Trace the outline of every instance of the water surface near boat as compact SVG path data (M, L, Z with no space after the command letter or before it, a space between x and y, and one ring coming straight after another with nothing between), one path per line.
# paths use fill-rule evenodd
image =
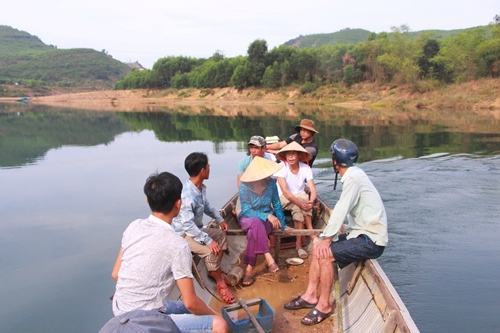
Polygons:
M156 170L169 170L184 179L183 159L190 151L203 151L209 153L212 175L207 182L209 197L214 206L221 206L235 190L236 163L244 154L245 142L250 135L258 133L284 135L296 124L296 118L231 118L162 113L119 114L46 109L0 113L0 243L2 250L0 273L1 278L0 331L46 332L95 332L111 315L109 296L114 292L110 276L111 266L119 246L121 234L131 220L149 214L142 191L145 178ZM421 331L496 332L500 330L499 312L500 248L497 236L500 232L500 157L499 122L480 119L477 124L470 121L469 131L456 122L447 127L445 123L431 124L422 120L402 124L349 122L336 115L337 123L316 119L321 132L319 166L328 164L327 150L331 137L347 136L360 144L362 159L361 167L367 171L384 199L389 219L390 243L380 262ZM333 192L331 168L315 168L315 172L321 197L332 206L341 191ZM434 153L450 153L424 158ZM271 128L280 128L272 134Z

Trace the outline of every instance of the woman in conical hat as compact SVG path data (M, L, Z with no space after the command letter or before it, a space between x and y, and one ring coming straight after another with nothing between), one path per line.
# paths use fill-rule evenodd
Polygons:
M277 154L278 158L283 161L285 165L280 171L275 174L279 186L281 203L284 209L291 211L292 218L294 222L294 228L303 229L305 225L308 229L312 229L312 208L317 195L311 168L307 163L311 154L297 142L291 142L280 150ZM296 249L299 257L305 258L309 255L302 247L302 236L296 236ZM305 184L307 184L309 189L309 194L305 190Z
M256 264L257 255L263 254L270 272L275 272L279 270L278 266L269 251L268 237L272 230L286 227L284 214L281 205L275 180L271 178L274 173L281 169L282 165L265 159L256 155L240 178L241 183L240 188L241 211L239 215L240 226L246 231L247 237L247 247L245 255L245 263L247 264L242 284L247 287L254 282L253 269Z

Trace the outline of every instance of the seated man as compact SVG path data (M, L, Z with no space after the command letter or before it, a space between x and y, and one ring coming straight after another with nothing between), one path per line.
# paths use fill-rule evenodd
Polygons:
M312 229L312 212L313 204L316 199L316 188L313 179L313 174L311 168L306 162L309 158L309 154L302 146L295 142L292 142L284 147L277 153L277 157L284 162L285 166L275 174L280 190L280 199L284 210L291 211L295 229L304 229L304 224L308 229ZM302 236L296 236L296 249L300 258L307 258L308 254L302 247ZM307 182L310 194L305 193L305 186Z
M330 301L330 295L332 284L335 279L334 272L331 262L336 261L339 267L343 268L351 263L379 257L383 252L388 242L387 219L383 202L378 192L368 177L359 167L353 166L358 157L358 149L354 143L345 139L338 139L333 142L331 148L333 167L336 174L340 174L343 187L340 198L334 208L328 224L320 235L319 240L315 240L309 275L308 285L306 290L303 294L283 306L289 310L306 308L313 308L300 322L305 325L313 325L319 323L333 313L334 307ZM334 240L333 239L341 229L347 218L347 232Z
M234 296L226 283L220 267L223 253L227 248L226 236L225 231L229 227L223 219L217 209L213 208L207 200L206 191L206 186L203 184L204 180L209 179L210 169L208 158L204 153L195 152L188 155L185 160L185 169L189 175L182 192L182 206L179 215L173 219L172 225L177 234L186 239L192 252L201 257L204 261L210 277L216 281L217 291L224 302L231 304L235 301ZM203 220L204 213L217 221L217 227L208 227L204 225Z
M240 161L238 167L237 182L237 186L239 189L240 182L240 178L243 173L249 165L252 160L255 156L259 156L272 161L277 161L274 155L266 152L266 143L265 139L261 136L256 135L251 137L248 143L247 148L247 155Z
M310 154L310 159L306 162L312 167L314 161L318 153L318 147L315 141L314 136L318 132L315 128L314 122L309 119L302 119L299 124L295 128L297 132L291 135L285 140L274 143L267 145L267 150L270 152L275 152L290 143L294 141L298 143L304 147Z
M139 310L149 311L158 310L169 315L177 327L183 332L190 331L209 332L213 331L227 332L228 328L223 318L219 316L198 297L195 292L191 270L192 264L192 257L187 242L177 235L171 227L172 219L180 212L182 184L177 177L167 172L149 176L144 187L144 192L152 212L148 218L135 220L127 227L123 235L121 247L113 268L112 276L117 282L112 304L114 316L121 316L130 312L135 316ZM166 298L176 284L182 296L182 301L170 301ZM171 326L168 317L162 317L165 322L165 326Z

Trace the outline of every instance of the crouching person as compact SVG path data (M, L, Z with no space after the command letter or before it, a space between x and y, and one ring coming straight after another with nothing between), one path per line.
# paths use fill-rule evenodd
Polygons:
M377 190L364 171L358 167L354 165L358 157L358 149L354 143L345 139L339 139L334 141L331 147L332 161L335 174L335 186L338 174L340 174L343 187L341 195L322 234L314 242L313 253L309 273L308 285L305 292L283 306L290 311L305 308L311 308L311 310L300 322L305 325L311 325L318 324L333 313L335 306L330 300L330 294L335 275L331 261L336 261L339 267L343 268L351 263L379 257L383 252L388 242L387 219L383 202ZM347 219L347 226L342 225ZM346 233L342 233L345 226Z
M149 176L144 187L144 192L152 212L147 218L133 221L126 229L122 238L121 248L119 252L112 271L112 276L117 282L112 304L114 315L120 317L132 312L137 313L148 311L147 316L153 315L159 320L165 320L165 326L170 325L171 321L161 318L170 318L181 332L227 332L228 328L223 318L219 316L196 295L193 281L191 252L186 240L176 234L171 225L172 219L180 212L182 184L176 176L167 172ZM167 297L176 284L182 297L182 301L167 300ZM154 315L159 312L169 317Z

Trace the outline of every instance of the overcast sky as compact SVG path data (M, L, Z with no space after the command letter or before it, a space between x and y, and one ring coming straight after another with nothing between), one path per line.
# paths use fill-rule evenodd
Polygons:
M17 29L26 31L39 37L44 43L55 45L60 48L84 47L99 50L106 49L113 57L126 62L137 60L146 67L151 67L159 57L171 55L182 55L198 57L208 57L218 50L227 56L244 55L249 44L256 39L265 39L270 49L300 35L334 32L344 28L361 28L376 32L389 31L391 26L408 25L412 31L427 29L456 29L488 24L496 14L500 14L500 0L352 0L348 1L326 0L255 0L249 1L225 0L10 0L3 2L0 8L0 25L9 25Z

